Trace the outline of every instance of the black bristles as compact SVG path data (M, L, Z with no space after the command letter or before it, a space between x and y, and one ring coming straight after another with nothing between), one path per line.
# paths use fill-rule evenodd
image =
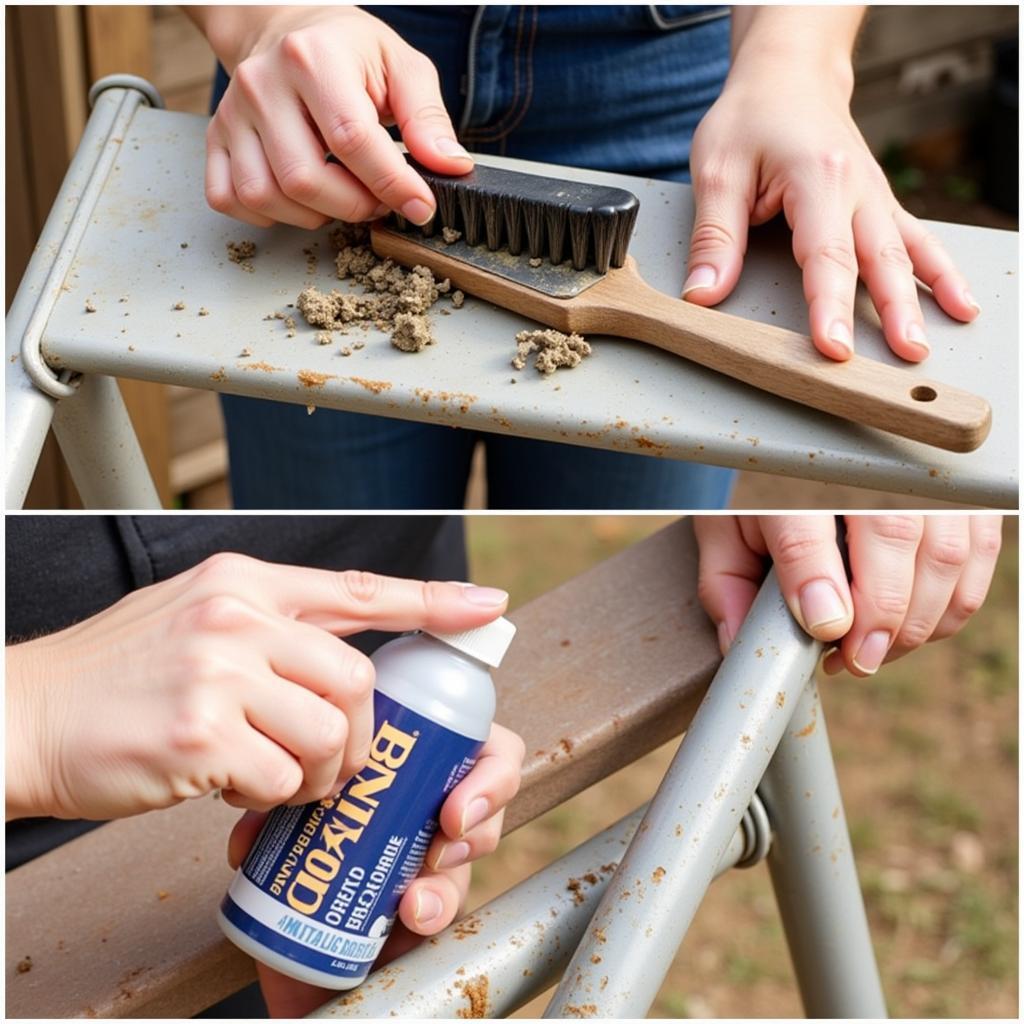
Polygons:
M507 236L507 248L511 255L519 255L522 250L523 224L521 214L523 203L519 196L505 195L501 199L501 205L503 209Z
M639 206L638 198L628 191L614 187L554 179L478 164L470 174L459 177L447 177L435 174L406 157L435 194L438 209L434 221L422 231L428 236L443 227L462 231L463 240L470 248L485 243L491 252L503 247L515 257L525 250L532 260L546 256L556 266L570 255L574 269L583 270L590 264L601 274L624 263Z
M569 214L568 225L573 266L577 271L586 268L590 237L589 214L581 214L574 211Z
M406 218L400 214L396 213L393 213L394 220L398 230L405 231L408 226L408 222Z
M531 258L541 258L544 253L544 209L538 203L524 204L523 211L524 224L526 233L527 252Z
M437 223L438 219L436 215L426 223L420 226L419 229L425 237L432 237L434 234L437 227Z
M458 211L456 195L456 190L451 182L440 179L430 184L437 201L437 210L440 221L442 227L447 227L454 230L458 230L457 217Z
M501 247L503 232L503 219L501 210L498 203L486 201L483 205L483 213L486 232L486 242L488 250L495 251Z
M560 264L564 258L564 247L567 217L566 210L560 206L552 206L544 209L548 238L549 261L554 265Z
M466 243L471 246L479 244L480 240L480 227L482 208L481 197L473 191L465 189L458 192L458 201L463 223L463 236Z

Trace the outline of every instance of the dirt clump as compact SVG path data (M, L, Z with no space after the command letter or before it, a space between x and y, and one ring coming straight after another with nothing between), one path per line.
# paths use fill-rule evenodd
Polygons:
M461 987L463 995L468 999L469 1006L458 1010L456 1015L463 1019L481 1019L489 1016L489 978L485 975L481 975L473 979L455 983L457 987Z
M248 240L228 241L226 245L229 261L238 265L243 270L250 273L255 272L252 260L257 255L257 250L255 242Z
M96 313L96 307L91 299L87 298L84 303L84 311L87 313Z
M518 332L516 336L517 352L511 363L516 370L524 369L531 353L537 353L534 365L539 372L549 376L559 368L574 368L580 364L584 358L590 355L592 350L590 344L579 335L574 333L567 335L553 329L537 329Z
M457 309L462 307L464 305L465 295L461 290L455 290L451 296L452 306Z
M453 244L462 238L462 232L449 227L443 227L441 233L444 244Z
M402 351L417 352L434 342L431 326L426 314L442 294L448 294L451 286L449 280L437 281L427 267L421 265L408 270L389 259L379 260L368 243L369 237L366 228L360 225L340 224L329 236L336 249L335 263L338 279L362 287L362 292L333 290L328 294L312 286L303 289L296 301L296 307L310 325L326 332L341 330L351 325L367 328L371 326L391 334L392 343Z

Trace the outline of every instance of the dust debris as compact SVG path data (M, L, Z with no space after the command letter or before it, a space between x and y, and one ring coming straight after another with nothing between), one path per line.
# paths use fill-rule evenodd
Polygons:
M285 319L285 315L279 311L273 311L262 318L264 321L281 320Z
M127 303L128 301L128 296L121 296L118 301L120 303Z
M180 300L173 304L172 309L176 311L181 311L186 309L185 303Z
M592 954L590 958L590 962L595 965L601 963L603 958L597 954Z
M306 407L307 415L311 415L315 412L317 407L314 405L307 405Z
M418 352L434 341L426 313L439 297L450 289L450 280L436 281L427 266L417 266L409 271L390 260L380 261L366 244L350 244L340 247L335 260L339 280L350 280L363 287L363 293L333 291L325 293L314 287L305 288L296 299L296 306L310 325L327 330L343 329L346 325L373 326L380 330L391 332L393 345L403 351ZM351 239L358 237L350 232L342 238Z
M480 975L473 979L456 983L469 1003L468 1007L460 1008L457 1013L458 1017L464 1019L481 1019L489 1016L489 980L487 975Z
M303 249L303 253L306 257L306 274L311 275L316 274L318 268L319 250L319 244L314 242L311 246Z
M157 899L160 901L164 901L170 897L170 892L163 890L158 890L157 895Z
M326 330L317 332L315 339L318 345L325 346L333 343L333 335L331 331Z
M565 1004L564 1009L565 1013L569 1016L581 1018L590 1017L595 1017L597 1014L597 1008L596 1004L583 1004L579 1005L571 1004Z
M297 374L297 378L302 385L307 388L322 388L328 380L333 379L333 375L311 370L302 370Z
M257 251L255 242L248 240L229 241L226 245L229 261L238 265L245 271L251 273L255 271L252 260L256 255Z
M550 328L521 331L516 336L517 353L512 362L512 366L519 371L525 368L528 358L534 352L538 352L533 366L540 372L546 375L554 373L560 367L573 368L579 365L583 359L591 354L591 346L579 335L575 333L567 335Z
M249 347L244 347L240 353L240 357L252 357L252 352Z
M595 928L593 932L595 939L599 942L603 944L607 942L605 931L603 928Z
M135 350L135 346L131 344L130 343L127 347L127 348L129 352L134 352Z
M186 242L181 242L180 244L180 248L185 249L189 248L189 244Z
M84 311L87 313L96 313L96 307L91 299L87 298L84 303Z
M395 316L394 329L391 336L392 345L402 351L409 352L417 352L434 343L435 340L425 317L409 313L400 313Z
M278 372L284 368L272 365L264 361L257 361L243 364L243 369L248 370L255 370L265 372Z
M451 300L453 308L459 309L464 305L465 295L461 290L456 289L451 295Z
M447 245L457 242L462 236L462 232L449 227L443 227L441 233L444 244Z
M227 379L225 369L222 365L218 370L209 375L209 379L216 382L220 382Z
M284 322L286 329L287 337L291 338L296 336L296 323L295 318L289 315L283 317Z
M340 356L345 357L351 356L352 352L352 348L348 346L340 347L339 354Z
M205 307L200 307L198 312L198 316L204 317L209 315L209 310Z
M470 915L456 923L453 927L453 932L456 939L462 940L470 936L478 934L482 923L479 918L474 915Z
M348 379L376 395L391 389L392 383L388 381L370 380L353 376Z
M541 267L543 260L539 257L533 257L528 260L529 266L534 267Z
M663 866L659 866L654 869L651 877L653 884L660 884L666 873L666 871Z
M16 967L17 973L22 974L27 973L32 970L33 965L31 956L27 956L18 962Z

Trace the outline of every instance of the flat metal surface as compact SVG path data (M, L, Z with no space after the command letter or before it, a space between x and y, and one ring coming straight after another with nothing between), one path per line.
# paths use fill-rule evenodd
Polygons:
M980 393L994 406L993 433L977 452L958 455L853 425L773 397L645 345L593 336L594 354L578 368L548 376L511 369L515 333L531 322L472 298L448 316L434 315L437 344L415 355L394 350L384 335L369 331L364 348L342 358L339 341L322 347L299 315L293 338L282 321L262 318L288 307L307 283L328 289L336 284L327 230L309 233L290 228L254 229L208 210L203 193L205 118L140 108L44 333L43 354L55 366L507 433L979 504L1017 505L1017 234L944 224L932 225L966 271L984 313L974 325L959 325L946 317L927 294L922 297L933 354L921 370L900 362L887 350L864 292L858 300L857 344L862 353L902 367L909 380L922 373ZM693 199L685 185L524 163L524 169L628 187L641 198L641 210L631 251L650 284L677 295L683 281ZM800 279L784 231L755 231L741 285L722 307L736 315L806 330ZM253 239L260 248L251 274L227 260L226 242ZM319 257L311 274L303 250L318 242ZM489 162L515 167L517 162L488 157ZM85 313L87 297L97 311Z

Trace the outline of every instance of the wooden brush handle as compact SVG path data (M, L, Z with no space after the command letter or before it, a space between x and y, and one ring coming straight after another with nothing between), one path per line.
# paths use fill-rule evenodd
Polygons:
M985 439L991 426L991 409L985 399L955 387L908 374L899 368L855 355L845 362L836 362L818 353L809 336L708 309L663 294L645 283L629 264L577 298L580 328L649 343L764 390L840 417L959 453L976 449Z

